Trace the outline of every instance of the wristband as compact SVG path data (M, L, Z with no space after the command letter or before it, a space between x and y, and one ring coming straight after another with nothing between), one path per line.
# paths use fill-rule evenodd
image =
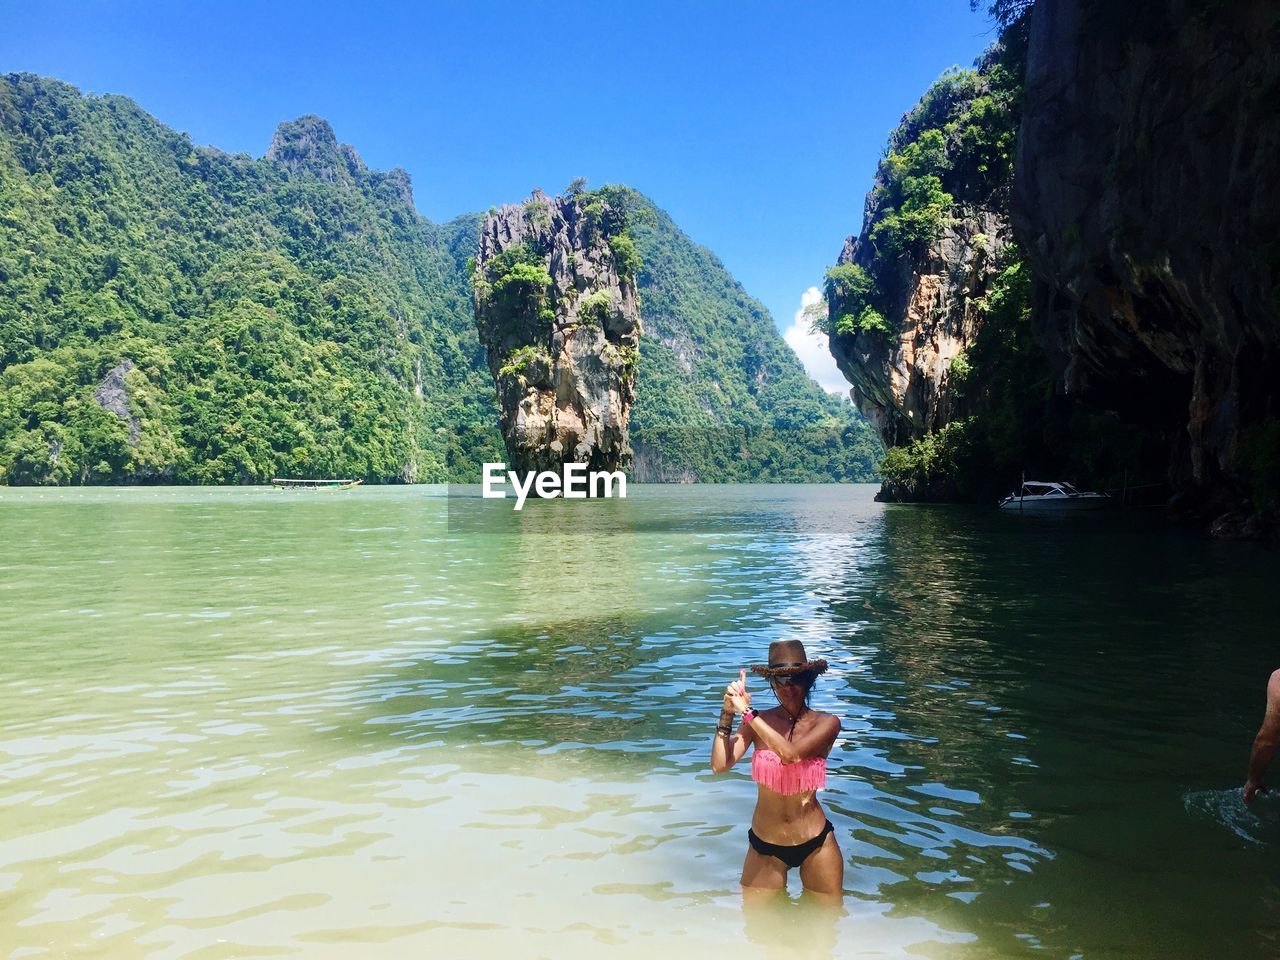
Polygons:
M742 716L742 725L748 725L755 717L755 712L752 710L747 710Z

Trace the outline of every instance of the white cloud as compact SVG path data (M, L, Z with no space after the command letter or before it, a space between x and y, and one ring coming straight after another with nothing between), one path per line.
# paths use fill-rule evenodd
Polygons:
M825 334L812 332L811 327L815 316L825 316L826 308L820 289L815 286L808 289L801 295L801 305L794 315L793 324L784 331L784 338L800 360L809 376L818 382L824 390L847 398L850 386L838 369L829 351L828 339Z

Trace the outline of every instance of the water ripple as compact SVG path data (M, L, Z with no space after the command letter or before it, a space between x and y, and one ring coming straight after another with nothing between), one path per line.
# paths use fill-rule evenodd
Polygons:
M789 488L639 488L634 501L598 505L587 528L563 501L532 503L514 528L456 536L441 491L374 489L322 501L254 490L0 491L0 536L6 544L0 714L0 923L12 954L156 957L491 955L616 956L695 955L734 943L735 956L995 956L1270 957L1280 900L1267 859L1278 840L1267 804L1247 810L1230 789L1254 723L1277 561L1264 553L1230 552L1136 524L1019 525L993 512L880 507L865 488ZM754 792L745 768L712 777L706 757L723 684L786 635L833 663L814 693L814 706L843 717L823 799L846 857L846 913L829 919L800 902L744 917L736 888Z

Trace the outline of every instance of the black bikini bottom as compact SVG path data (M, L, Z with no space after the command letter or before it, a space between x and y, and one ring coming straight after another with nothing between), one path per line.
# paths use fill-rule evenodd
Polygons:
M783 862L789 868L799 867L809 856L822 846L827 835L834 830L832 823L828 819L822 831L811 839L796 845L780 845L763 841L750 828L747 835L752 848L762 855L775 857Z

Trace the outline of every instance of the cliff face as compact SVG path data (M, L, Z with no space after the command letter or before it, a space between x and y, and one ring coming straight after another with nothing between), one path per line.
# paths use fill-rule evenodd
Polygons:
M966 406L961 383L965 352L973 343L982 320L976 303L989 292L998 257L1007 240L1008 222L1000 212L979 207L956 213L918 258L904 258L880 264L866 228L858 238L847 238L836 265L856 265L874 277L886 302L889 334L876 329L831 334L831 350L841 371L852 384L851 396L887 445L900 445L933 432L965 414ZM833 283L828 307L837 315L847 310L846 295ZM864 223L875 223L876 212L872 190Z
M1023 468L1117 490L1134 483L1230 533L1259 533L1280 509L1280 411L1273 374L1280 359L1280 97L1280 19L1272 2L1141 1L1121 6L1094 0L1038 0L969 79L955 73L934 85L891 138L857 241L848 241L828 280L832 351L891 449L882 466L886 497L990 499L992 482L1012 483ZM1009 151L986 149L1007 133Z
M505 206L487 216L480 232L474 276L476 322L497 390L500 427L513 470L557 469L566 462L586 463L591 470L626 469L630 460L628 422L633 401L641 326L631 242L620 212L599 194L581 194L551 199L538 190L524 204Z
M1187 0L1119 6L1083 0L1039 0L1032 11L1012 222L1036 277L1037 332L1060 371L1067 392L1168 433L1174 488L1194 493L1200 510L1219 512L1246 497L1273 497L1280 442L1275 374L1280 357L1280 111L1280 21L1274 3L1261 0L1209 4Z
M866 201L861 234L846 240L835 267L827 272L828 333L831 352L853 387L854 400L890 448L913 444L969 416L987 402L988 385L975 382L975 365L992 300L1000 299L1000 285L1015 260L1007 214L1021 86L1021 37L1012 45L995 45L974 70L950 71L936 81L893 133ZM881 496L886 499L950 499L960 495L951 477L937 483L937 469L920 470L919 482L901 483L886 468Z

